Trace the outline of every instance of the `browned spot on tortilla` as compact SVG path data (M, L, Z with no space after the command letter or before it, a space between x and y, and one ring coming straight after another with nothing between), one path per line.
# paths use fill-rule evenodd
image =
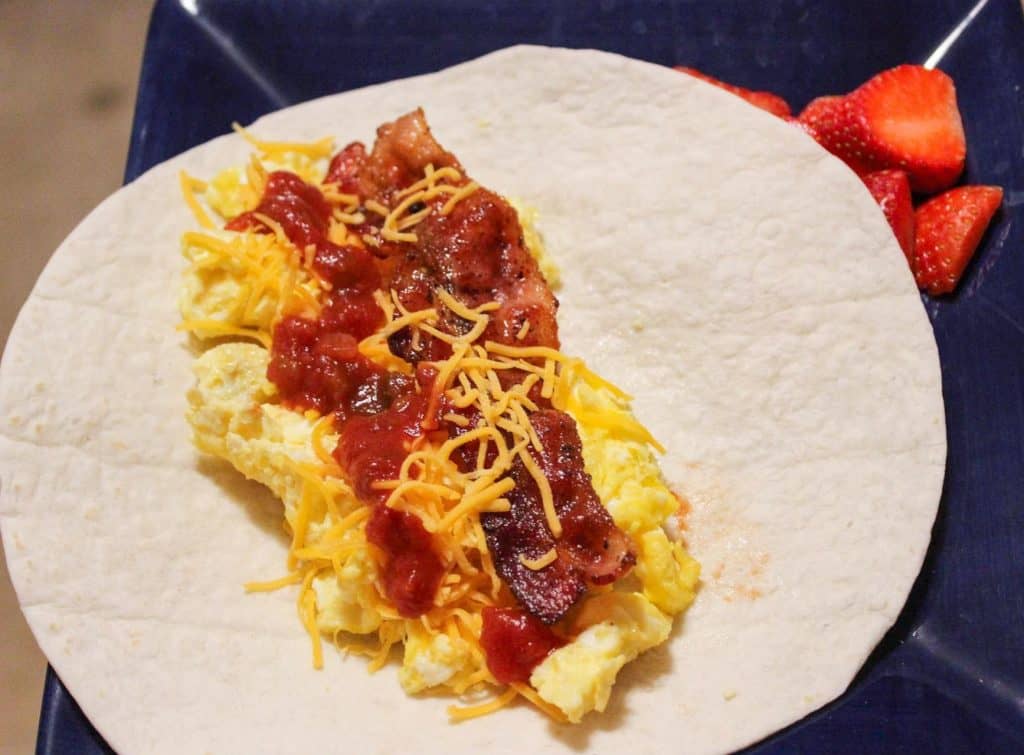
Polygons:
M719 562L711 575L725 602L733 602L737 600L753 601L763 597L768 589L764 583L764 579L770 557L768 553L762 551L745 553L735 558L732 563Z
M687 498L673 488L668 489L678 503L676 511L669 515L669 519L674 520L676 530L682 545L689 550L689 544L688 540L689 532L689 516L693 510L693 506Z
M754 560L750 568L750 573L752 577L758 577L764 575L769 559L769 554L763 552L755 555Z
M687 548L694 557L703 564L702 589L727 603L755 601L777 590L770 566L771 554L767 551L761 525L746 515L742 498L728 485L728 475L717 469L697 463L682 463L687 472L677 479L680 489L685 490L685 495L672 491L680 504L675 516Z
M747 586L736 586L728 593L723 596L724 602L731 603L740 600L753 601L763 597L764 593L760 588Z
M682 532L688 529L688 517L693 508L691 503L685 497L675 490L669 490L678 502L678 508L675 515L677 519L679 528Z

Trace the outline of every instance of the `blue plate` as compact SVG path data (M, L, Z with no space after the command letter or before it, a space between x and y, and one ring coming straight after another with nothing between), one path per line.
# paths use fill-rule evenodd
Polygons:
M605 49L663 64L686 64L741 85L778 91L796 108L820 94L848 91L881 69L905 62L932 61L955 78L969 144L966 182L1003 185L1005 204L954 297L924 301L940 348L950 450L944 492L926 563L903 614L843 697L750 749L748 753L1024 752L1024 356L1024 92L1024 21L1019 0L751 1L732 0L606 1L584 4L563 0L504 0L482 3L454 0L412 3L399 0L305 1L162 0L156 3L147 41L126 176L129 181L153 165L226 131L232 121L248 122L268 112L310 98L440 68L519 42ZM44 695L38 745L40 753L110 753L51 670Z

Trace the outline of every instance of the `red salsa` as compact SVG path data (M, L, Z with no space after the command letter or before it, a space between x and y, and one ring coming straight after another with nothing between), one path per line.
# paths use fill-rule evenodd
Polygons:
M421 435L428 394L435 372L424 364L416 378L382 368L358 352L358 342L384 325L384 314L372 296L382 283L373 256L358 246L333 244L326 237L332 208L320 191L289 172L272 172L258 207L229 222L229 230L252 228L262 232L270 230L261 215L279 224L287 237L300 249L314 247L313 270L328 287L318 319L290 315L281 319L274 328L268 378L274 382L285 405L332 414L340 437L334 454L360 499L376 505L367 526L367 539L384 552L382 581L385 593L403 616L415 617L430 609L445 569L418 517L385 507L387 492L375 489L374 482L397 478L411 443Z
M400 615L409 618L417 617L433 608L434 596L444 574L444 567L434 548L433 539L416 515L378 504L374 508L366 527L367 540L384 551L385 559L381 576L385 594L395 605Z
M356 195L360 194L359 173L366 159L366 151L364 145L359 142L353 142L336 154L330 162L324 182L338 185L341 192Z
M480 641L485 654L489 669L499 683L528 682L533 669L552 652L566 644L565 640L556 635L551 628L521 608L502 608L488 607L483 610L483 623Z
M335 420L340 436L334 455L342 468L353 482L356 495L364 501L384 501L389 492L373 489L373 482L397 479L403 463L414 441L423 435L429 394L433 386L434 371L423 365L417 372L416 379L397 373L382 371L383 375L379 381L368 380L361 386L366 396L357 396L365 403L354 406L359 412L350 409L346 414L336 413ZM385 386L384 390L378 389L378 384Z
M255 227L268 230L257 215L263 215L280 224L285 234L300 250L311 244L315 244L324 239L327 232L332 208L317 188L308 184L295 174L287 171L274 171L268 176L263 195L257 207L232 219L225 227L229 230L240 231Z

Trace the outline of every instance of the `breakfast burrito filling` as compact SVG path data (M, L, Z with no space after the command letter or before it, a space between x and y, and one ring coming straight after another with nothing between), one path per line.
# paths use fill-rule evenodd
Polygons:
M577 722L590 710L603 710L620 667L670 636L672 617L685 611L694 598L700 568L683 547L683 500L666 485L656 462L657 441L630 412L630 396L560 350L554 265L533 222L535 214L473 181L455 156L435 140L420 109L380 127L371 150L356 142L335 153L331 139L310 143L263 142L238 129L255 147L250 162L205 181L181 174L182 190L202 229L185 233L181 328L195 335L198 348L188 416L199 450L224 459L282 499L290 544L286 577L246 586L255 591L297 586L298 612L312 640L314 665L321 667L323 637L381 669L397 645L404 649L398 679L408 694L445 689L467 703L449 710L454 721L488 713L522 696L556 719Z

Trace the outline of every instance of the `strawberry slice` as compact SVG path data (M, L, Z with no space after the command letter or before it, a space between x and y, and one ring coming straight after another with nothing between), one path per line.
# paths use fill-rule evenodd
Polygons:
M914 191L932 194L950 187L962 172L966 150L965 137L952 80L943 72L912 65L901 65L878 74L848 95L821 97L810 102L798 119L812 130L820 144L848 164L859 174L890 168L905 170Z
M884 213L908 261L912 262L915 237L915 217L908 177L904 171L891 169L870 173L862 176L862 180Z
M963 170L966 151L965 137L953 80L943 72L914 65L902 65L878 74L849 95L853 111L858 113L866 134L864 149L866 159L875 166L905 169L915 191L929 193L941 191L953 185Z
M864 139L863 121L853 107L849 97L831 95L817 98L811 101L800 114L797 120L824 148L847 163L857 174L862 176L878 168L861 156Z
M916 210L916 241L911 267L919 288L933 295L951 292L955 287L978 245L989 223L1001 204L1003 192L999 186L963 186L948 191L925 202Z
M675 66L674 70L682 72L730 92L744 99L754 106L780 117L791 116L791 110L787 102L779 96L767 91L756 91L730 84L715 78L695 69L682 66Z

